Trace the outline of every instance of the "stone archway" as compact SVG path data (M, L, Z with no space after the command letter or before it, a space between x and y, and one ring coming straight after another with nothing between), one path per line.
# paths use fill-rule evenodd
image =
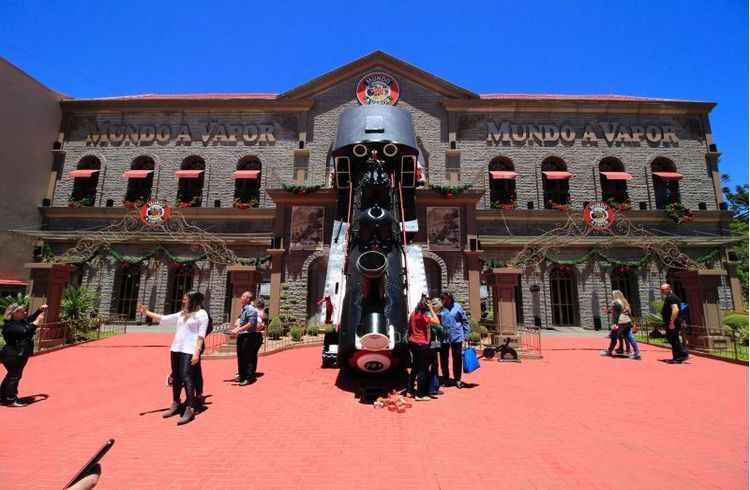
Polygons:
M300 279L306 282L306 303L305 313L308 320L319 311L319 307L316 302L324 295L329 250L327 246L321 250L317 251L306 258L300 270Z

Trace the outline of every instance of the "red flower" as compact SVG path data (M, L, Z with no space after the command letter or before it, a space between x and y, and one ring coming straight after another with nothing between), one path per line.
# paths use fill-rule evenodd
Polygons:
M448 192L447 194L446 192L446 196L448 199L452 199L454 195L453 194L452 192Z

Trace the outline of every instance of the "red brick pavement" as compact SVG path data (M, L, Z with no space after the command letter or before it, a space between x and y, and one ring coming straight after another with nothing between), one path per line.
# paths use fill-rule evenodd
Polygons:
M604 346L606 339L576 338L545 338L545 359L517 364L483 363L482 369L465 377L480 386L460 391L452 388L438 401L419 403L402 415L355 403L352 393L334 387L337 371L319 369L319 349L299 349L261 358L262 379L247 388L223 381L235 373L233 359L208 361L203 364L211 407L188 426L176 427L174 418L163 420L158 412L141 416L140 412L167 407L170 393L163 383L167 374L169 334L129 334L32 358L22 383L22 394L47 393L48 399L23 409L0 408L0 488L58 488L107 437L116 437L117 442L104 461L101 488L420 488L605 488L640 489L663 488L748 488L748 368L699 357L679 367L656 362L668 354L662 349L646 346L643 361L602 358L595 349Z

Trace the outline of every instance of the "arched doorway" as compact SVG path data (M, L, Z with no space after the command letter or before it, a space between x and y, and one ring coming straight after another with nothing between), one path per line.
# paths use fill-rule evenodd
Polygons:
M574 269L567 267L556 267L549 272L550 295L552 314L552 324L558 326L578 326L578 307L579 301L575 273Z
M617 290L621 291L630 304L632 314L636 317L640 317L641 313L639 288L637 275L635 271L621 267L617 267L611 274L611 284L612 290Z
M442 274L440 266L434 259L424 258L424 263L425 273L429 297L434 298L439 296L442 290Z
M308 293L307 298L307 318L310 319L316 316L320 310L321 306L317 302L323 298L325 290L325 284L327 269L327 257L321 257L314 260L308 267L307 289Z

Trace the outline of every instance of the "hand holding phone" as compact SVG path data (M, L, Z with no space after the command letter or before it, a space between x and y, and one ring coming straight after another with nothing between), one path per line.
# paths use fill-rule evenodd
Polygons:
M72 488L77 483L93 472L94 469L103 457L112 447L115 441L114 439L108 439L103 445L94 455L65 486L64 489Z

